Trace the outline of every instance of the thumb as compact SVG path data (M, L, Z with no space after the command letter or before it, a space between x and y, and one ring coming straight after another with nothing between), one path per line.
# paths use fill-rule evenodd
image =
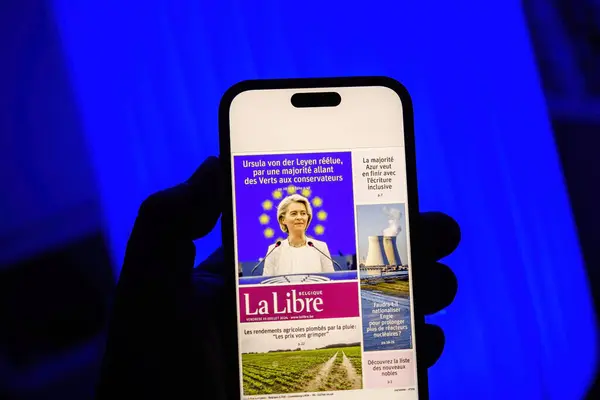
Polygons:
M221 201L222 177L220 163L216 157L208 157L187 181L174 187L155 193L146 199L140 208L132 235L141 235L171 242L183 240L190 241L203 237L213 229L221 213Z

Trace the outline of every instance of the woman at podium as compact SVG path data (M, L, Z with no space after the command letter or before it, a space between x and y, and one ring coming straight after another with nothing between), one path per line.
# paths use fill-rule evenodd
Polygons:
M287 239L278 242L269 246L264 261L263 276L275 276L304 273L319 273L334 272L334 266L326 243L306 236L306 232L313 217L312 208L308 199L298 194L293 194L283 199L277 209L278 222L282 231L288 235Z

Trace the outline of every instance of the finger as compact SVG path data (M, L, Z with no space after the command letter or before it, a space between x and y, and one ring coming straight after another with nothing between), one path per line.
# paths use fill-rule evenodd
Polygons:
M132 286L146 287L141 282L146 282L156 288L162 288L173 287L175 282L189 281L189 273L194 266L195 250L193 239L203 236L211 230L217 222L220 212L219 200L209 192L219 187L221 179L219 161L214 157L210 157L200 166L186 183L156 193L147 198L141 206L129 239L120 279L120 286ZM133 289L128 289L126 295Z
M139 210L135 225L143 235L158 238L162 241L194 240L204 236L212 230L220 216L221 210L220 194L221 190L221 169L218 160L214 157L208 157L187 182L156 193L148 197L143 203Z
M455 298L458 288L458 282L456 277L450 268L443 264L439 263L429 263L423 265L414 272L416 276L414 288L415 296L418 300L418 307L420 312L426 315L433 314L449 306Z
M422 245L423 256L426 261L436 261L451 254L457 248L461 238L461 232L458 224L452 217L440 212L424 212L420 214L419 224L420 222L420 241Z
M185 213L190 217L188 221L183 221L184 225L183 232L186 232L193 241L200 238L212 231L222 211L222 174L221 163L217 157L212 156L207 158L182 187L188 190L184 197L185 201L183 205Z
M191 194L195 201L203 202L208 200L220 203L222 198L222 180L223 176L221 167L221 163L217 157L211 156L205 160L185 183L192 189ZM206 199L204 198L208 188L208 193L212 193L211 199Z
M418 346L417 351L418 356L422 359L426 367L429 368L435 364L442 355L445 344L445 336L443 331L438 325L425 324L423 328L419 332Z

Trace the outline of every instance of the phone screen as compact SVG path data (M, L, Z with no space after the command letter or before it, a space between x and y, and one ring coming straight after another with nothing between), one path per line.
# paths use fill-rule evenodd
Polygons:
M418 399L417 386L407 191L402 101L390 88L373 86L314 89L251 90L238 94L231 103L229 111L232 181L234 247L237 279L238 334L241 392L243 399L263 399L326 396L333 399ZM290 100L296 92L338 92L342 101L335 107L295 107Z

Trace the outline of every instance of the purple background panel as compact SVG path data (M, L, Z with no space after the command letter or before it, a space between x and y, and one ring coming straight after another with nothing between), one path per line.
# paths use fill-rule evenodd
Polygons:
M284 239L288 236L281 231L277 222L277 205L288 193L288 187L293 186L299 194L307 194L313 208L313 219L307 232L308 236L327 242L331 255L352 255L356 254L351 155L349 151L328 153L284 154L247 156L234 156L237 245L238 249L238 263L257 262L266 254L268 246L280 239ZM294 167L309 160L316 160L317 164L311 166L312 171L297 171L293 176L285 175L255 175L258 170L282 170L290 166L283 166L283 159L294 160ZM294 179L313 176L324 176L337 177L335 181L303 183L293 183ZM333 173L315 173L314 169L319 166L333 167ZM333 159L340 159L341 164L321 164L320 160ZM252 167L247 164L262 161L268 164L264 167ZM293 179L291 183L280 181L283 176ZM259 183L259 178L270 179L271 183ZM270 162L281 163L281 166L268 166ZM322 232L315 231L318 225L324 228ZM320 220L318 215L325 218ZM256 183L249 183L254 179Z

